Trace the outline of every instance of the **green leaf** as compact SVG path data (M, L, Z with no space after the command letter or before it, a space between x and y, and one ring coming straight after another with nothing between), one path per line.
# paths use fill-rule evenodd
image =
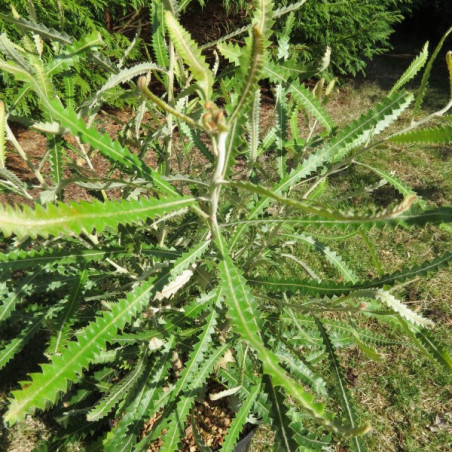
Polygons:
M446 125L444 126L439 126L434 128L426 129L419 129L408 132L399 135L391 136L390 141L397 143L422 143L443 144L447 144L452 143L452 126Z
M148 363L135 391L135 396L125 408L123 413L117 424L109 433L103 444L104 447L107 452L120 452L131 451L142 429L145 422L155 414L155 407L159 405L158 401L164 396L165 391L166 379L170 365L172 349L174 345L174 337L164 345L164 353L154 360Z
M345 380L344 375L333 346L328 334L319 319L315 317L316 324L322 336L323 340L330 362L330 367L336 379L336 385L335 387L344 413L351 427L354 427L358 425L353 405ZM360 440L356 437L352 437L351 442L353 449L359 452L364 450ZM370 426L366 428L369 430Z
M412 79L416 76L416 75L424 66L427 60L428 56L428 41L424 46L421 52L413 61L399 79L394 85L388 95L390 95L397 91Z
M246 74L241 80L240 86L238 89L239 94L233 110L229 118L229 122L233 123L237 116L242 116L247 114L248 108L254 98L255 93L258 88L258 83L263 66L264 50L263 36L257 26L253 28L251 51Z
M83 290L87 280L87 271L83 269L72 286L68 301L65 304L63 311L58 315L54 324L54 332L47 350L47 353L52 354L57 354L61 352L67 341L67 337L69 333L71 325L71 321L78 307Z
M273 352L266 348L261 337L261 328L262 320L255 301L240 271L234 264L226 252L225 244L221 242L222 238L220 238L219 248L223 255L220 265L221 286L224 293L229 315L236 329L243 339L249 343L251 347L255 349L264 367L264 373L271 376L274 384L281 387L291 396L318 422L327 427L337 431L344 431L354 435L363 433L368 427L350 428L346 426L342 426L332 420L332 415L324 410L323 404L313 402L313 396L305 391L301 386L289 377L283 369L279 366L277 357Z
M0 323L8 319L15 310L16 308L16 303L19 302L26 293L30 286L35 280L37 277L42 275L43 268L39 268L31 274L24 278L19 281L16 286L13 293L11 293L9 298L0 306Z
M294 433L290 426L290 420L287 415L289 410L284 403L284 397L280 390L274 386L270 377L267 375L263 378L265 393L268 394L269 415L271 419L271 426L276 432L275 441L280 451L294 452L294 451L298 450L298 445L293 437Z
M163 437L164 443L160 450L166 452L180 450L179 445L180 438L185 434L185 419L188 417L190 410L194 403L198 394L205 384L206 380L213 371L215 366L221 358L231 346L230 342L226 342L218 346L205 357L203 362L190 382L190 388L186 388L179 401L175 407L171 406L165 413L167 415L170 409L172 414L165 416L166 422L162 425L167 425L167 431ZM137 452L143 451L149 442L153 440L161 437L161 425L157 425L157 428L152 431L147 439L146 437L134 450ZM170 395L174 397L175 393L172 391Z
M343 157L353 149L363 144L372 136L382 131L392 123L408 106L412 99L412 94L403 93L397 93L389 97L382 103L378 105L368 113L347 127L328 143L326 144L308 158L277 184L273 187L271 191L274 195L279 196L290 189L303 178L307 177L323 165L336 161ZM261 199L250 212L246 220L251 220L257 217L270 203L272 198L268 196ZM247 226L243 225L237 229L230 244L233 247L241 237Z
M155 199L143 199L136 201L108 201L102 202L95 200L90 203L86 202L50 205L43 207L37 204L34 210L27 206L20 208L8 206L0 207L0 230L7 236L14 234L19 237L43 237L76 234L84 232L89 234L95 229L99 233L108 228L115 230L119 224L135 224L150 218L169 213L194 205L194 198L181 198L159 200Z
M68 342L60 355L51 356L51 363L41 365L42 372L31 374L31 381L22 382L22 389L13 391L13 398L4 417L6 423L12 425L24 419L27 414L32 413L37 409L43 410L47 408L57 400L61 393L67 390L71 382L75 382L95 357L96 353L105 348L107 341L114 337L119 330L129 323L146 307L149 300L167 280L167 276L163 275L159 280L150 279L138 286L125 298L112 305L110 311L105 311L98 317L77 334L77 341Z
M337 253L321 243L312 237L302 234L283 234L284 237L290 237L305 243L309 245L314 247L323 254L326 258L340 273L346 280L353 283L357 283L358 279L355 273L350 268L346 262Z
M399 321L404 331L408 334L415 344L422 352L425 356L434 362L441 364L444 368L450 372L452 372L452 359L447 351L436 340L429 331L409 325L399 316Z
M87 414L87 420L91 422L96 421L106 416L121 400L125 398L128 393L137 385L139 379L145 370L147 361L149 357L145 350L139 358L133 369L118 383L113 385L109 391L102 398Z
M427 90L431 72L433 64L441 49L445 41L448 36L452 31L452 27L450 27L442 37L430 58L425 69L422 79L420 87L417 94L415 104L413 110L412 117L415 117L419 111L421 107Z
M94 32L76 41L75 41L66 47L63 52L50 61L50 63L45 66L46 75L49 77L60 73L71 68L77 63L79 63L81 58L89 51L95 51L100 46L105 45L99 32Z
M250 225L287 224L289 225L310 226L316 228L324 227L330 229L348 230L351 229L370 229L374 227L378 227L382 228L386 225L395 226L423 226L427 224L431 224L452 223L452 207L444 207L423 210L411 208L410 211L403 213L394 217L380 216L374 216L362 217L357 222L355 217L346 217L333 219L318 217L303 217L301 218L291 217L287 219L282 219L269 217L250 220L243 220L225 224L223 227L227 227L240 226L233 237L235 243L239 234L243 233L244 228Z
M0 33L0 51L6 58L16 62L18 64L26 71L33 74L33 68L16 48L5 33Z
M260 386L258 385L251 389L251 392L241 406L228 429L227 433L222 444L221 451L228 452L233 450L247 420L248 415L252 409L253 403L260 391Z
M162 67L167 68L169 65L169 60L166 42L165 43L164 14L164 10L162 2L160 0L156 0L151 3L152 31L152 47L155 57L156 62Z
M290 82L282 75L280 73L275 63L270 63L270 62L265 65L265 74L273 81L277 81L287 83L289 91L296 101L305 108L307 112L320 122L329 133L335 125L320 103L317 98L315 98L309 90L297 81Z
M200 50L187 31L182 26L170 11L165 11L165 20L168 32L177 51L189 68L193 76L198 83L206 100L210 99L212 94L213 76Z
M368 168L383 178L387 181L401 194L405 196L410 196L410 195L418 197L417 193L410 187L393 174L389 172L373 166L360 162L355 162L355 163Z
M427 261L413 267L390 274L365 282L361 282L355 285L347 284L340 284L330 281L324 281L320 283L312 280L306 280L267 278L248 278L249 282L258 286L267 288L273 291L293 293L301 292L301 293L331 296L351 293L357 290L362 290L382 287L386 285L390 285L433 272L437 272L440 268L448 266L452 258L452 253L447 253L442 256L440 256L431 261Z
M21 331L19 335L18 335L7 344L4 348L0 349L0 370L18 353L22 350L22 349L29 341L33 336L37 334L42 327L42 323L46 318L46 314L36 315L35 313L35 317L29 326L28 326Z

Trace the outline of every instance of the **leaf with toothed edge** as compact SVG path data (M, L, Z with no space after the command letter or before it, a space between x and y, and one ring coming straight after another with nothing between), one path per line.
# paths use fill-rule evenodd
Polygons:
M153 364L148 364L145 371L138 384L135 396L125 408L123 413L116 425L108 434L103 443L104 448L108 452L120 452L131 451L145 422L154 415L157 402L161 399L165 392L166 378L170 367L172 348L174 345L174 338L172 338L165 344L163 353L157 358Z
M96 421L108 415L120 401L125 398L128 393L138 384L138 381L145 370L148 356L145 350L139 358L133 369L123 378L121 379L119 383L113 385L110 389L107 394L106 393L87 414L87 420L90 422Z
M452 359L449 354L436 340L429 331L406 323L402 317L399 317L399 321L402 328L410 337L414 343L422 352L426 357L436 363L441 364L444 368L450 372L452 372Z
M291 396L319 423L338 432L342 431L354 435L362 434L367 430L367 426L361 426L354 428L341 425L333 420L333 415L325 410L323 404L314 402L312 395L304 390L300 385L287 375L285 371L279 365L277 356L265 346L261 334L261 316L257 308L257 304L249 289L241 272L234 264L229 255L225 254L227 249L223 238L219 236L217 244L223 255L219 266L221 286L224 293L229 315L236 329L243 339L249 343L251 347L255 349L260 359L263 363L264 373L270 375L275 386L280 386Z
M149 299L169 280L166 274L158 279L154 278L143 282L132 291L127 297L111 305L111 310L103 311L101 315L91 322L77 334L77 341L69 341L60 355L55 355L50 358L50 363L41 364L41 372L30 374L31 380L22 382L22 389L13 391L8 410L4 417L6 424L12 425L24 419L27 414L35 412L37 409L44 410L54 403L67 390L71 383L77 381L82 373L95 358L97 352L105 348L108 341L114 337L118 331L133 320L148 305Z
M95 229L99 233L107 229L116 229L119 224L135 224L156 216L176 211L195 205L195 198L181 198L159 200L154 198L131 201L127 200L102 202L98 201L76 203L72 202L67 204L60 203L56 205L50 204L45 207L37 204L34 210L27 206L20 208L14 208L8 205L0 207L0 230L6 236L15 235L20 238L29 237L33 238L74 234L79 234L83 232L91 233Z
M385 101L378 105L342 131L334 138L309 157L277 184L270 190L274 195L279 196L286 192L302 179L308 176L324 165L337 160L345 156L353 149L365 143L370 137L379 133L392 124L410 104L413 98L411 94L400 92L388 97ZM247 219L250 220L255 218L266 208L270 205L272 197L266 196L256 203L255 207L249 213ZM246 228L246 225L242 225L236 231L230 244L233 248L235 243L239 240Z
M420 143L443 144L447 144L452 143L452 126L447 125L443 126L439 126L435 128L425 129L419 129L394 136L390 138L390 142L401 143Z
M211 97L213 82L213 75L205 60L205 59L197 45L192 39L190 35L182 26L170 11L165 11L165 20L170 37L177 51L189 68L191 73L199 85L206 100Z
M318 328L321 334L330 362L331 368L336 380L336 385L335 387L345 415L352 428L358 423L356 417L352 401L346 384L344 375L333 346L329 336L322 323L317 317L314 317ZM351 443L353 450L360 452L364 450L361 442L358 437L351 437Z
M350 294L358 290L376 288L392 285L398 282L402 282L410 278L421 276L438 271L441 267L447 267L452 260L452 253L447 253L442 256L440 256L431 261L427 261L419 265L374 279L367 282L363 281L354 285L350 284L341 284L331 281L324 281L320 283L310 280L306 280L267 278L248 278L248 283L276 292L280 292L313 294L330 296L346 294Z
M221 451L228 452L234 449L241 432L242 434L243 427L247 421L247 417L251 410L255 399L260 391L260 387L259 385L252 388L251 392L244 402L242 404L229 427L222 446Z

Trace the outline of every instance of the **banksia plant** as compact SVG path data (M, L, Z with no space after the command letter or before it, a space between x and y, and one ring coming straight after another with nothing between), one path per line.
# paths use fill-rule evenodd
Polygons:
M380 228L405 228L409 230L451 222L451 207L428 206L408 185L387 171L367 166L395 188L403 198L383 208L345 208L327 194L334 175L361 163L363 153L389 142L452 142L451 124L423 125L445 113L452 103L430 117L415 117L408 126L401 117L415 101L412 94L402 89L416 71L411 66L384 100L346 127L337 127L324 108L331 86L308 89L302 79L320 73L328 64L328 48L321 60L307 68L284 50L290 33L271 33L275 18L302 8L304 1L276 10L271 0L256 0L250 25L239 31L246 36L241 46L224 39L214 44L217 60L211 65L178 18L188 1L152 1L152 61L121 69L112 67L107 83L78 109L57 95L52 81L59 68L98 60L101 42L95 35L76 42L31 20L22 25L28 47L46 40L67 48L66 57L46 62L37 53L12 45L1 54L0 69L12 75L38 97L45 120L32 126L48 138L48 150L38 165L30 161L9 126L8 108L0 109L2 162L8 161L7 139L36 176L36 186L29 186L3 164L0 170L3 191L15 193L15 200L0 207L0 224L4 252L0 257L2 285L0 327L14 338L0 341L0 367L4 373L31 339L39 338L43 354L37 354L32 373L13 387L3 418L6 427L22 422L27 415L40 416L47 412L61 428L51 443L56 447L77 440L106 451L146 450L157 441L161 451L181 450L187 424L198 430L194 407L199 399L212 397L208 390L211 381L223 388L213 398L232 397L238 409L222 442L222 450L233 451L245 423L252 418L273 425L277 450L318 450L344 434L353 450L363 450L362 436L372 427L358 417L342 369L340 347L356 345L372 359L381 359L379 348L410 343L440 366L451 369L450 357L435 336L434 324L427 316L413 310L393 293L395 288L447 266L452 258L450 253L387 274L377 260L378 277L363 277L345 249L340 253L330 243L352 237L369 242L369 231ZM136 113L115 139L102 131L97 120L104 100L120 85L128 87L128 95L138 98ZM265 78L275 91L275 125L262 133L260 85ZM65 195L72 184L87 190L99 199L88 201L65 201ZM398 329L405 337L399 341L372 330L372 322ZM107 175L95 174L94 157L110 162ZM418 71L428 62L427 47L413 64ZM311 263L319 261L333 269L327 278ZM310 132L303 138L299 121L307 117ZM269 52L270 37L281 51ZM151 149L159 158L149 164ZM210 450L198 437L200 450Z

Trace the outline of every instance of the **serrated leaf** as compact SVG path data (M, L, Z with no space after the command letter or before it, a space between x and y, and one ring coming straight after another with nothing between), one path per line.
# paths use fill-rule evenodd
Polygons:
M238 90L238 99L228 120L232 123L237 118L235 117L246 115L248 108L252 101L255 93L258 88L258 83L263 65L264 51L264 44L262 34L258 28L254 26L253 31L251 45L251 49L248 61L247 73L241 80L240 86Z
M391 89L388 95L390 95L398 90L415 77L418 72L423 68L427 60L428 56L428 41L424 46L421 52L413 61L410 65Z
M290 421L287 416L288 410L284 403L284 397L280 390L274 386L270 376L264 376L263 382L265 391L268 396L269 415L271 419L271 424L273 429L276 430L276 434L275 441L281 451L293 452L297 450L298 446L293 437L294 432L290 427Z
M269 75L270 80L275 81L283 82L288 84L289 91L299 104L305 108L307 112L320 122L325 127L328 132L330 132L334 126L334 123L325 111L323 107L318 100L312 94L308 89L297 81L290 82L283 76L279 72L273 63L267 63L265 67L265 72L268 77Z
M439 126L434 128L426 129L419 129L398 135L392 136L389 140L396 143L422 143L443 144L447 144L452 143L452 126L446 125L444 126Z
M35 317L30 325L25 328L13 339L4 347L0 351L0 370L18 353L19 353L32 337L38 333L42 326L43 321L45 320L46 316L45 314L37 315L35 313Z
M189 68L193 76L198 83L206 100L210 98L212 93L213 79L212 73L196 43L192 39L190 35L182 26L170 11L165 11L165 20L170 37L177 51Z
M67 340L67 335L70 330L71 323L71 319L76 311L79 304L80 298L87 280L87 272L84 268L78 276L71 288L69 299L65 305L63 310L57 317L54 323L54 333L52 336L47 352L51 354L56 354L60 353Z
M134 224L156 216L183 209L194 204L194 198L186 198L182 198L160 200L154 199L143 199L136 201L109 201L101 202L96 200L89 203L88 202L48 205L44 208L38 204L34 210L27 206L21 208L8 206L0 207L0 229L6 237L14 234L19 237L41 237L86 233L90 234L94 229L99 233L108 228L115 230L119 224Z
M230 343L226 342L218 346L206 356L201 367L198 370L190 382L191 388L185 390L175 408L172 406L166 410L172 412L169 416L165 416L166 421L163 425L159 425L150 433L149 438L145 438L136 448L136 452L143 451L149 442L161 436L161 427L167 424L167 430L163 438L164 442L160 450L167 452L179 450L178 448L180 439L185 432L185 419L188 417L190 410L194 403L197 395L204 385L208 377L212 372L216 364L230 347ZM171 391L171 396L175 396L175 392Z
M335 387L345 415L348 421L352 427L355 427L358 423L353 405L345 380L342 369L335 353L334 348L327 332L319 319L315 317L316 324L320 332L330 360L331 368L336 380L336 385ZM353 449L359 452L364 450L360 440L356 436L350 439ZM371 426L367 426L367 430L369 430Z
M252 408L255 399L261 390L259 385L251 389L251 392L241 406L228 429L227 433L222 444L221 451L228 452L234 449L240 434L247 420L247 417Z
M87 413L87 420L90 422L96 421L106 416L121 400L125 398L127 394L137 385L139 379L145 370L147 361L149 357L146 352L143 352L134 367L119 383L114 385L91 410Z
M63 52L51 60L50 63L45 66L46 76L52 76L58 74L74 66L74 64L78 63L87 51L95 50L98 46L102 46L104 43L99 32L94 32L66 46Z
M388 306L404 318L413 324L418 325L424 327L433 327L434 323L430 320L423 317L411 310L400 301L393 296L393 295L386 291L380 289L375 292L375 298L379 300Z
M328 261L337 269L346 280L353 283L357 283L358 279L356 275L353 271L343 259L337 253L321 243L312 237L304 234L284 234L283 237L290 237L303 242L309 245L314 247L325 256Z
M324 281L320 283L313 280L306 280L267 278L248 278L248 282L261 287L265 287L273 291L293 293L302 292L300 293L323 295L329 296L336 295L349 294L357 290L373 289L387 285L392 285L398 282L402 282L408 279L438 271L440 268L448 266L452 259L452 253L447 253L442 256L440 256L431 261L427 261L419 265L374 279L366 282L360 282L354 285L348 284L340 284L330 281Z
M220 265L221 286L225 296L225 300L228 306L228 313L238 332L256 351L264 367L264 373L271 376L275 386L280 386L290 395L318 422L336 431L346 431L350 434L362 434L361 426L357 429L339 425L332 420L332 415L324 410L323 404L313 402L313 396L305 391L302 387L289 377L279 365L277 356L273 352L266 348L261 337L261 317L254 299L239 269L235 266L230 257L226 254L226 247L224 242L219 242L219 247L223 255Z
M62 353L51 357L51 363L41 365L42 372L30 374L31 381L22 382L22 388L13 392L13 397L10 401L9 408L4 418L8 424L12 425L25 418L26 414L32 413L37 409L43 410L55 402L62 392L66 391L71 383L77 380L83 371L95 357L96 353L105 348L107 341L114 337L119 330L129 323L146 307L149 300L155 293L167 280L167 274L156 280L151 278L138 286L125 298L112 305L110 310L105 311L77 334L77 341L68 342Z
M123 69L119 72L111 75L105 83L96 93L94 97L85 102L85 105L89 105L90 110L91 109L100 102L103 95L108 91L123 83L133 80L136 77L140 75L146 74L150 72L155 71L166 73L166 70L156 64L149 62L138 64L129 68Z
M342 158L353 149L365 143L371 136L381 132L393 122L408 106L412 99L412 95L405 93L397 93L390 97L347 127L328 143L326 144L308 158L277 184L273 187L271 191L274 195L279 196L291 188L302 179L310 175L320 167L335 160ZM271 203L271 198L268 196L262 198L249 213L247 219L250 220L255 218ZM239 227L232 238L231 245L233 248L247 227L243 225Z
M437 45L427 64L422 78L420 87L417 94L413 111L412 115L413 119L419 111L421 107L428 87L430 76L431 71L435 60L439 53L445 41L448 36L452 31L452 26L445 33Z
M149 362L136 390L136 395L125 408L123 415L118 421L117 425L110 431L103 443L106 451L111 452L120 452L131 451L141 430L143 425L153 414L158 401L163 395L165 391L166 378L170 366L171 350L174 345L174 339L171 339L166 345L163 354L156 359L154 363Z
M444 368L450 372L452 372L452 359L449 354L437 340L432 335L429 331L407 324L403 318L399 317L399 321L403 329L411 338L416 346L420 349L425 356L434 362L441 364Z
M31 274L20 280L13 291L0 307L0 323L8 319L14 311L16 307L16 305L22 298L26 293L29 287L37 277L42 275L42 269L38 269Z

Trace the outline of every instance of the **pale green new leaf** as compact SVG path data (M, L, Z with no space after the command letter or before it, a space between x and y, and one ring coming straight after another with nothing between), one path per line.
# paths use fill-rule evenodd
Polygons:
M420 87L417 94L415 103L412 114L413 118L417 115L421 107L428 87L430 76L434 61L435 61L445 41L448 36L452 31L452 27L450 27L442 37L430 58L424 71Z
M132 80L136 77L140 75L146 74L153 71L164 72L165 74L166 70L159 66L151 62L147 62L138 64L129 68L124 69L117 73L111 74L109 78L106 82L96 93L94 97L88 100L85 104L88 104L90 109L99 103L102 97L106 92L123 83L128 82Z
M430 320L425 318L411 310L404 304L399 300L395 298L392 294L382 289L378 289L374 295L375 298L388 306L396 312L400 314L403 318L416 325L423 327L433 327L434 323Z
M103 202L97 201L76 203L72 202L67 204L60 203L56 205L50 204L45 207L36 204L35 211L26 205L21 208L8 206L0 207L0 229L6 237L14 234L20 238L29 237L35 238L39 236L43 237L86 233L90 234L94 229L99 233L108 228L115 230L119 224L135 224L144 220L186 208L195 204L194 198L185 198L181 197L160 200L152 198L135 201L124 200L120 201L107 201Z
M165 20L170 37L177 51L189 68L193 76L197 81L201 89L206 100L210 98L212 93L213 79L212 73L196 43L192 39L190 35L182 26L170 11L165 11Z

